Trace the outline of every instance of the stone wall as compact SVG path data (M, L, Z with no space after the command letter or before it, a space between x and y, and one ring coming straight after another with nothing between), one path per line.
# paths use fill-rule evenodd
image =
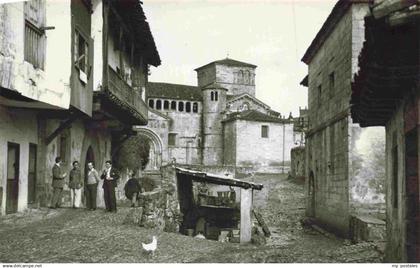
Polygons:
M240 166L253 166L256 168L265 168L268 170L272 167L281 170L281 168L285 166L290 167L290 153L293 146L293 125L267 122L258 122L239 120L235 120L236 128L236 161L235 165ZM261 126L268 126L268 138L261 137Z
M305 147L301 146L302 147L296 147L292 148L291 153L291 164L290 175L294 178L296 179L301 178L305 179L305 164L306 160L305 155Z
M255 97L255 69L251 67L246 67L228 66L221 64L211 64L197 71L197 78L199 87L203 87L212 83L216 82L228 90L227 95L236 95L244 93L247 93ZM239 82L235 73L238 73L240 71L246 72L245 71L249 72L251 77L250 81L246 82Z
M309 128L310 132L307 138L306 149L307 166L306 175L314 174L314 181L315 197L306 199L314 204L308 204L307 214L313 216L326 227L345 236L349 235L349 159L351 158L349 148L349 139L351 123L348 113L352 77L357 70L357 58L364 40L364 17L368 12L368 4L353 4L336 25L333 30L319 49L309 64L308 72L309 78L308 100L309 108ZM305 192L309 193L309 182L307 182Z
M210 84L216 80L216 70L215 66L211 64L199 70L197 70L197 82L199 87L203 87Z
M69 80L71 69L71 21L70 6L59 4L54 1L46 1L46 17L48 17L48 25L54 25L55 31L45 31L47 43L45 50L45 65L42 69L33 67L33 65L24 60L24 32L25 28L24 23L24 2L9 3L0 5L0 51L0 86L9 89L16 90L24 96L37 100L50 105L62 108L68 108L70 103L70 91ZM61 43L59 47L49 44L56 44ZM62 68L55 68L59 66Z
M223 163L226 165L236 165L237 156L236 151L237 153L237 140L236 138L238 134L237 131L237 126L236 121L227 121L229 122L224 122L223 127L223 140L224 144L223 151Z
M151 140L149 141L151 146L149 156L149 162L145 169L148 170L158 170L162 163L167 163L169 159L168 152L168 134L171 121L170 119L163 117L149 109L148 114L148 121L147 128L154 132L160 141L155 141ZM160 159L161 163L159 163L155 162L160 158L155 154L159 154L159 150L161 150L161 154ZM162 148L157 148L160 144Z
M158 135L162 142L162 162L165 164L175 158L177 163L188 164L197 164L201 163L201 150L200 148L202 140L201 132L202 116L202 107L201 102L197 102L198 106L198 113L189 112L185 112L185 104L183 113L176 110L164 110L162 109L157 112L149 111L149 121L147 127ZM168 139L169 135L175 135L175 145L168 145ZM160 113L168 117L168 118L158 115ZM163 104L164 99L161 99L163 108ZM147 169L154 169L148 166ZM152 98L156 101L157 99Z
M226 90L218 88L214 88L208 87L202 91L203 98L203 102L202 133L202 164L209 165L219 165L223 163L223 126L222 122L223 118L223 112L226 106ZM218 99L213 101L211 97L216 91L218 94Z
M168 146L168 160L175 158L178 163L192 164L196 164L201 163L201 153L200 148L202 140L201 134L202 120L201 105L199 105L199 113L191 113L172 111L165 113L172 119L172 123L169 129L169 133L176 134L176 141L174 146Z
M247 93L255 97L255 69L251 67L247 67L241 66L241 67L221 65L217 64L216 66L216 82L220 84L220 85L228 90L227 95L237 95ZM247 81L239 82L236 74L241 71L244 73L247 72L250 74L250 79Z
M180 211L177 188L177 180L175 166L173 165L167 165L161 167L160 171L162 176L161 183L155 188L150 191L141 193L139 200L139 207L132 210L131 208L124 221L125 224L132 224L148 228L169 232L178 232L180 224L182 220L182 215Z

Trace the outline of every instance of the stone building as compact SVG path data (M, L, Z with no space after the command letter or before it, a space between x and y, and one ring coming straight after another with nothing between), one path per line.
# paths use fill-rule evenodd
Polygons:
M351 85L354 75L358 69L358 56L363 45L364 37L364 17L369 14L369 1L352 0L348 1L339 0L303 56L302 61L308 65L308 75L307 79L308 91L309 124L306 139L306 174L307 214L325 227L345 237L351 236L350 223L352 215L369 214L379 210L385 204L384 195L381 191L376 191L369 186L371 181L381 184L384 178L383 172L371 169L372 156L370 151L381 150L383 155L384 130L380 128L370 129L363 129L352 122L350 114L350 105Z
M420 198L419 163L420 97L419 81L420 63L419 55L420 47L420 41L418 13L420 6L408 2L388 1L373 6L372 15L365 19L365 30L366 40L360 56L359 64L360 68L353 85L352 102L352 115L354 122L360 123L361 127L386 126L386 195L387 235L386 262L420 262Z
M306 162L305 151L305 136L308 129L308 108L302 109L299 106L299 117L293 119L293 139L295 147L291 151L291 163L290 176L297 179L305 179L305 174L306 170L305 166ZM307 87L307 75L304 80L301 84Z
M178 164L217 166L226 165L238 167L254 167L255 171L274 172L282 172L290 167L290 151L293 146L293 120L282 118L279 113L274 111L266 104L255 97L255 65L226 58L222 60L212 62L196 69L198 81L198 86L192 86L149 82L147 92L150 120L147 128L155 133L153 140L160 140L155 144L162 143L162 148L155 148L152 153L162 151L162 156L157 158L151 155L152 159L161 159L162 162L176 160Z
M305 144L305 134L308 129L309 122L308 121L308 109L305 107L303 110L300 106L299 109L299 115L298 117L293 119L293 136L294 144L297 146L304 146Z
M32 0L31 1L0 4L0 147L3 152L0 162L0 201L2 214L22 211L30 205L48 205L50 201L51 185L51 170L56 156L61 156L64 161L64 167L69 170L74 160L80 161L83 175L88 161L93 161L98 169L102 169L105 160L109 159L123 137L132 134L132 125L147 125L147 106L141 96L145 90L148 65L159 66L160 60L149 27L139 2L132 0L124 1L124 5L117 1L90 1L74 0L67 2ZM102 202L102 194L99 190L98 201Z

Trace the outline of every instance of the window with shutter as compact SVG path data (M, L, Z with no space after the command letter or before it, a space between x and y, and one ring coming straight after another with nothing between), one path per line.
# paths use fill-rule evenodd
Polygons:
M75 32L74 41L74 63L76 67L77 68L87 74L88 70L89 62L89 46L87 41L81 33L76 28Z
M34 68L44 69L45 53L45 36L43 28L45 21L45 0L32 0L24 3L25 26L24 39L24 60L32 64Z

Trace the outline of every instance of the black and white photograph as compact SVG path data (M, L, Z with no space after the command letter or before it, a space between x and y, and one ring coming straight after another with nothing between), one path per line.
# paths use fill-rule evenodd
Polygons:
M416 268L420 263L420 0L0 0L0 263L3 268L30 267L70 264L110 265L147 264L254 264L269 263L320 267L326 263Z

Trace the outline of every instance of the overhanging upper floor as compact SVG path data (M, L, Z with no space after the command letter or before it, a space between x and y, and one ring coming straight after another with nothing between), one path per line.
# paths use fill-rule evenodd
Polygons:
M408 23L401 24L397 26L392 26L386 17L378 19L368 16L365 20L366 29L365 34L366 41L359 57L359 71L354 80L352 85L351 110L352 117L354 122L359 123L362 127L373 126L385 126L395 111L401 100L411 94L415 95L418 91L419 74L419 42L420 38L418 24L418 20Z

